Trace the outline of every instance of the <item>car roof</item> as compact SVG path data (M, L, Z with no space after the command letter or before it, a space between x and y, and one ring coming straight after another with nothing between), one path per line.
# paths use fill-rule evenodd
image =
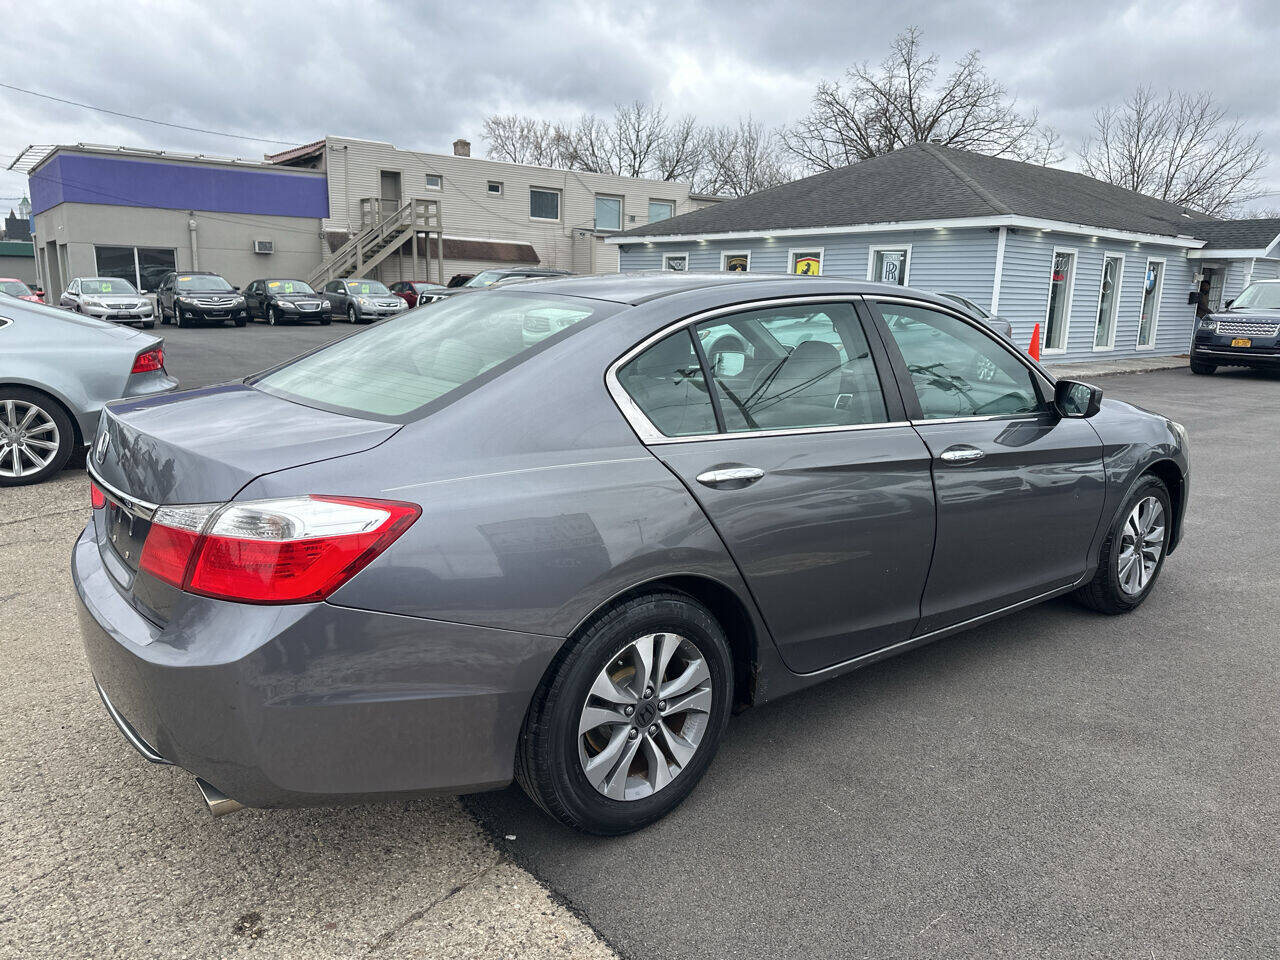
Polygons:
M793 288L786 291L788 295L823 294L901 294L907 288L844 277L732 272L684 272L656 270L604 275L559 277L538 281L537 291L635 305L663 297L704 289L723 288L730 301L738 299L744 294L751 296L752 287L769 287L765 295L777 295L780 280ZM912 288L911 296L943 303L937 295Z

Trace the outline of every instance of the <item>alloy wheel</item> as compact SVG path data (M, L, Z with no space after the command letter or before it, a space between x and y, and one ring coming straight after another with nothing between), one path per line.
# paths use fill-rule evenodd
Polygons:
M19 478L30 476L46 468L58 453L61 438L57 425L50 414L38 405L19 399L0 400L0 477Z
M1127 596L1137 596L1145 590L1155 573L1162 555L1166 535L1165 510L1158 498L1149 495L1140 500L1134 507L1121 530L1120 549L1117 555L1117 570L1119 585Z
M636 800L657 793L689 766L708 728L714 693L711 674L703 656L692 642L675 633L651 633L632 641L599 672L584 702L578 728L579 759L586 778L599 793L614 800Z

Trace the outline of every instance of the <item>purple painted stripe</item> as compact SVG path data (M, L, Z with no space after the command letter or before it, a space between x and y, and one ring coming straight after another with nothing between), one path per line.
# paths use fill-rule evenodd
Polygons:
M329 216L327 180L321 175L254 169L232 169L177 162L157 162L124 158L63 154L55 157L30 176L33 214L43 212L60 203L69 202L262 215L320 218Z

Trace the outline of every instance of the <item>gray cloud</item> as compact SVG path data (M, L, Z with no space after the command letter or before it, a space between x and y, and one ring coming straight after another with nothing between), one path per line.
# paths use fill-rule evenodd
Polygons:
M769 0L683 0L679 3L523 2L451 4L390 0L353 6L331 1L252 3L143 2L103 12L102 5L76 0L41 7L4 0L10 36L39 39L7 46L6 82L171 122L303 143L329 133L390 140L403 148L442 151L459 135L478 141L484 114L519 110L559 120L635 98L661 100L673 114L692 113L709 122L727 122L748 111L772 126L802 115L817 80L838 77L851 62L881 59L893 35L909 24L919 25L945 65L974 47L1025 108L1035 108L1073 147L1088 130L1093 110L1123 97L1139 83L1209 90L1263 133L1271 150L1280 154L1280 119L1269 69L1280 41L1280 5L1262 0L1214 3L1085 0L1073 3L907 0L892 6ZM97 114L0 90L0 154L8 157L27 143L100 142L249 157L278 149L268 144L200 135ZM25 193L25 177L0 173L0 197Z

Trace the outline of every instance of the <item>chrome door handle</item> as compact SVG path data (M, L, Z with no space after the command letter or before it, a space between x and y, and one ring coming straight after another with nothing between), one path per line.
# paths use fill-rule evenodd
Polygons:
M712 470L701 473L696 478L698 482L710 487L717 487L735 483L744 486L759 480L764 474L763 470L753 467L737 467Z
M944 450L940 455L940 459L949 463L968 463L982 459L985 455L983 451L975 447L964 445L957 445Z

